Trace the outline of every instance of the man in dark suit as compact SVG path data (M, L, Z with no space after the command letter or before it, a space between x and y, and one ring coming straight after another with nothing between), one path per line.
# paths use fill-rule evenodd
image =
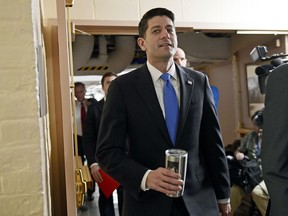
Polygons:
M97 139L101 118L103 108L105 99L111 82L118 76L111 72L106 72L102 77L101 82L102 88L104 92L104 98L97 103L90 105L88 108L85 124L83 136L83 144L84 152L86 156L90 169L91 175L96 183L102 183L103 179L99 171L100 168L95 157ZM112 194L108 199L103 192L99 188L99 198L98 202L99 206L99 211L101 216L115 216L115 212L114 207L113 198ZM123 198L122 189L121 187L117 189L118 195L118 204L119 212L123 211L122 210L122 202Z
M288 105L288 64L284 64L279 66L270 73L267 83L266 88L265 104L262 149L262 156L263 176L269 193L271 204L268 215L275 216L281 216L288 215L288 138L287 132L288 126L288 119L287 115Z
M230 185L228 168L212 94L207 77L202 73L176 65L172 59L177 47L177 38L174 23L174 13L164 8L156 8L149 11L144 15L139 24L139 33L138 44L147 55L147 63L138 69L119 77L111 84L104 107L97 145L96 154L100 166L123 186L124 191L123 216L183 216L200 215L219 216L219 211L225 216L229 215L230 209L229 199ZM179 110L178 126L173 128L177 133L175 141L170 136L165 121L165 112L163 99L164 95L163 91L164 81L160 76L166 73L171 76L171 82L176 92ZM174 195L183 188L183 183L179 174L165 168L165 149L176 148L187 150L188 154L187 172L184 193L183 197L173 198L166 195Z

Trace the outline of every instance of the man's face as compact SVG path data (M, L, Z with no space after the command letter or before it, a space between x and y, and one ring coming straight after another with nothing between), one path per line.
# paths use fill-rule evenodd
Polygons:
M79 102L82 102L85 98L85 94L86 92L84 87L80 85L76 87L75 88L75 96Z
M116 76L108 76L110 77L106 77L104 80L102 88L104 92L105 96L107 96L108 90L111 83L115 78L116 80Z
M166 60L172 57L176 51L177 43L177 37L174 24L171 19L166 16L155 16L148 21L148 28L145 35L145 38L138 38L138 44L144 52L146 51L147 58L151 61L156 61L162 59Z
M175 63L181 66L182 66L186 67L187 59L186 59L184 51L180 49L177 49L177 50L173 58Z

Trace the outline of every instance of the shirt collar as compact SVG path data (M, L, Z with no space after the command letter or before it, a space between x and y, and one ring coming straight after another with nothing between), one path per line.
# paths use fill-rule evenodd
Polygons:
M150 73L152 77L153 82L155 82L159 79L162 74L162 72L160 71L152 65L151 65L148 60L147 62L147 66ZM169 70L168 69L168 73L172 76L170 77L173 77L173 79L177 80L177 75L176 70L175 63L173 63Z

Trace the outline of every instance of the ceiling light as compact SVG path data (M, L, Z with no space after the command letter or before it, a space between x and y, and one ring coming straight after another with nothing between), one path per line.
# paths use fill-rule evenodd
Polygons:
M268 34L277 35L281 35L285 34L284 35L288 34L288 31L268 31L262 30L264 31L254 30L241 30L237 31L237 34Z

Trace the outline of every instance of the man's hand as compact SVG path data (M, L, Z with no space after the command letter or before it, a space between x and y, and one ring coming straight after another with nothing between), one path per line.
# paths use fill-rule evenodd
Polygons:
M179 178L181 178L180 174L174 172L165 168L160 168L151 171L148 175L146 183L146 186L151 189L161 192L165 194L173 195L177 195L175 194L182 189L183 182L184 181Z
M231 207L230 203L218 203L219 211L220 209L221 216L230 216L231 211Z
M245 156L243 153L238 150L236 150L234 154L235 158L238 160L243 160Z
M92 178L93 178L96 183L100 183L104 180L103 179L99 171L100 168L99 165L95 165L90 168Z

